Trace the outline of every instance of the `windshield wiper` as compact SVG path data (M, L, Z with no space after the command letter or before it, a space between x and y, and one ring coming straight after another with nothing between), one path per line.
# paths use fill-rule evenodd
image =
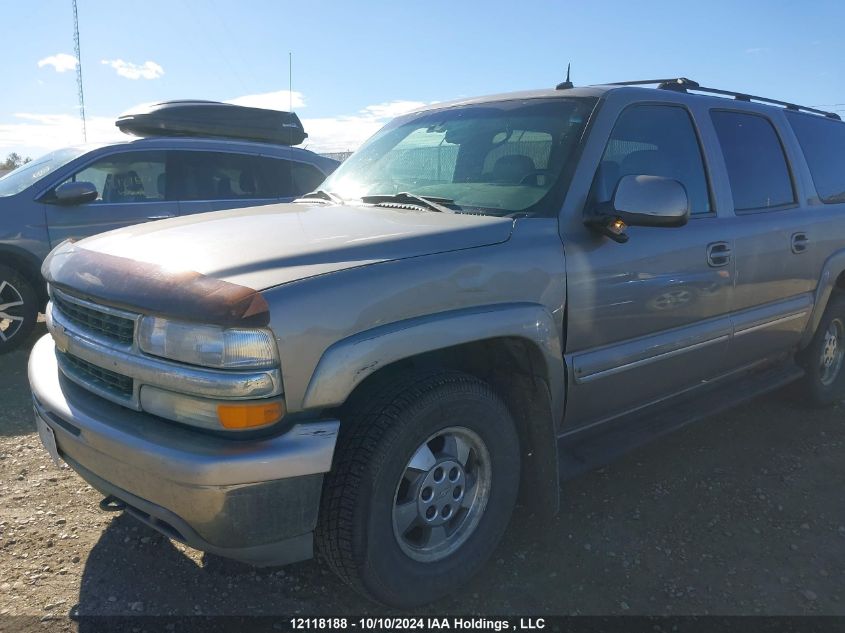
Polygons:
M378 205L386 203L391 203L415 206L429 209L435 211L445 213L454 213L454 210L443 205L453 204L454 200L448 198L421 196L407 192L402 192L394 194L387 194L364 196L360 199L365 203Z
M319 189L318 190L305 194L294 200L293 202L304 202L323 201L338 204L344 204L345 202L341 197L336 194Z

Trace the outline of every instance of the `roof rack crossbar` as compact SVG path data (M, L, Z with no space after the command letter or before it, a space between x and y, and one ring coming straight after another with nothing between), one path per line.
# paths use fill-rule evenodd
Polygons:
M698 82L682 77L678 78L616 82L603 85L618 86L656 85L660 89L674 90L685 92L689 90L706 93L728 96L740 101L779 105L789 110L807 112L820 115L837 120L841 120L840 115L834 112L827 111L783 101L737 92L701 86Z

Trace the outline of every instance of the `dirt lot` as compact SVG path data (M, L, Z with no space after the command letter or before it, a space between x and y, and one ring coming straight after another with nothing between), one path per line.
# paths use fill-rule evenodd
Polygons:
M845 505L843 501L845 430L842 409L807 412L781 395L772 395L685 429L633 453L610 466L564 484L564 512L555 520L544 525L527 516L516 515L505 539L488 566L464 591L428 608L429 613L534 614L845 614ZM128 517L98 511L99 496L70 470L53 467L34 432L26 375L27 348L0 360L0 614L24 614L46 617L78 614L330 614L383 612L346 588L317 561L261 571L202 554L173 543Z

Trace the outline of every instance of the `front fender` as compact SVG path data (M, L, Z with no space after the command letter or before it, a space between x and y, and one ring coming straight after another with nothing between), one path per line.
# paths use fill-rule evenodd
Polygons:
M563 413L565 377L560 336L551 313L542 305L527 303L512 303L469 308L414 318L370 329L334 343L323 354L310 380L304 396L303 409L331 408L341 405L358 385L372 373L392 363L421 354L462 344L503 337L526 339L537 347L543 357L551 394L553 419L559 420Z

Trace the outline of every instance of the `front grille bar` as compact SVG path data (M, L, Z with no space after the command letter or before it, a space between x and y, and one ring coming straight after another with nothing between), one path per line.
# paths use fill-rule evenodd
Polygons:
M131 400L133 393L133 379L111 371L88 362L72 355L59 352L59 362L66 375L76 382L81 382L83 386L92 386L100 390L104 390L126 401Z
M132 345L134 338L135 325L138 315L94 304L79 298L67 294L54 288L51 293L54 305L69 321L83 329L96 335L126 345Z
M135 343L123 344L86 329L74 322L62 310L50 308L46 317L47 326L60 352L84 361L97 368L105 368L113 375L103 374L96 370L81 374L78 367L71 367L68 362L62 364L63 371L69 379L105 398L140 411L139 392L142 384L192 396L236 400L272 397L282 393L280 368L260 370L225 370L195 367L140 353ZM134 387L132 392L127 391L129 383ZM57 293L53 288L54 300ZM115 382L115 375L121 379Z

